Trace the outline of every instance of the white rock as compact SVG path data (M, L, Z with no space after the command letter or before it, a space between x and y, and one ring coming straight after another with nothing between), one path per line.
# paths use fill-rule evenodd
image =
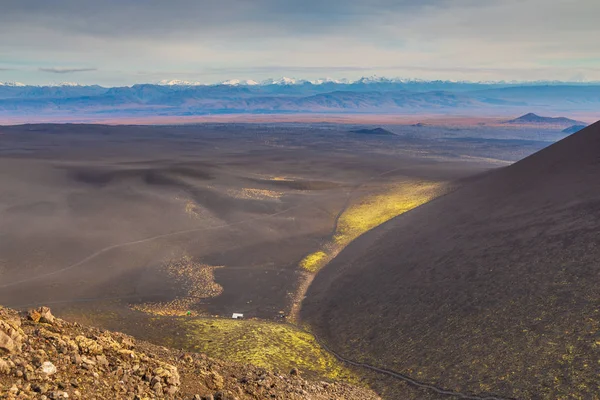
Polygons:
M57 370L55 366L49 361L47 361L43 363L41 367L42 371L47 375L51 375L57 372Z

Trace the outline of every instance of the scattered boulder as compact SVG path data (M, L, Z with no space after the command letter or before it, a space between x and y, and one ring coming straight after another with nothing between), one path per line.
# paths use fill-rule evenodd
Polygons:
M18 349L17 345L15 342L9 335L2 331L0 331L0 350L1 350L8 353L13 353L17 351Z
M42 363L41 368L42 372L47 375L52 375L56 373L57 371L57 369L53 363L49 361L46 361Z
M32 309L34 310L29 310L27 313L28 319L34 322L40 322L41 316L41 314L37 311L39 310Z
M39 323L54 324L55 318L48 307L41 307L37 309L28 310L27 315L28 319L34 322Z
M53 324L55 320L55 318L48 307L42 307L39 309L40 317L40 322L49 324Z
M49 308L41 307L20 315L14 311L0 307L0 399L82 399L86 398L171 399L244 400L270 398L297 400L311 399L318 400L356 398L371 400L379 397L367 390L340 383L331 383L327 388L321 383L312 383L302 378L297 368L290 371L290 376L283 376L249 365L242 365L211 359L205 355L186 353L137 341L127 335L90 328L67 322L53 316Z
M0 358L0 374L6 374L10 373L11 369L9 365L4 359Z
M208 374L207 384L209 388L215 390L219 390L223 388L223 384L224 382L223 378L219 373L212 371L211 370Z
M24 336L21 326L20 318L16 312L0 307L0 355L3 353L13 353L21 351L22 344Z

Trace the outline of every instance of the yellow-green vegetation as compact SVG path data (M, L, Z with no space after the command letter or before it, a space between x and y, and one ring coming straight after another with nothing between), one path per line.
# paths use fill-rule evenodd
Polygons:
M328 254L323 251L318 251L308 255L300 262L300 266L304 269L310 272L316 272L321 267L323 262L328 258Z
M253 320L176 318L177 323L185 332L185 336L180 338L183 342L177 344L186 349L192 351L204 353L211 357L242 363L248 363L270 369L286 372L295 367L305 372L313 373L326 378L353 382L357 382L357 377L332 355L326 351L318 344L313 335L292 325L272 322Z
M319 250L304 257L300 263L300 267L310 272L316 272L337 255L342 249L359 236L397 216L430 201L444 192L445 184L440 182L416 181L409 181L396 184L377 194L368 196L349 206L339 218L333 240L327 243Z
M430 201L441 194L442 184L437 182L407 182L394 186L386 192L368 197L358 203L351 206L341 215L334 238L335 243L345 246L360 235L389 220L399 215Z

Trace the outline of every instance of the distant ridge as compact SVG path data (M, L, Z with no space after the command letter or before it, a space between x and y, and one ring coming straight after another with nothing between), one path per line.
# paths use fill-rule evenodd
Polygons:
M67 83L49 86L32 86L21 84L0 84L0 117L33 116L47 120L56 117L63 120L75 117L79 120L108 117L182 116L214 114L249 114L310 113L397 113L426 114L453 113L472 114L500 109L502 115L543 104L554 112L569 113L597 113L600 108L599 87L592 85L569 86L565 85L547 86L508 86L503 84L463 83L436 81L431 82L370 80L366 79L352 83L322 80L317 84L307 82L303 83L287 78L263 83L252 81L232 80L213 85L178 80L161 82L161 84L138 84L130 86L108 88L95 85L89 86ZM510 121L514 124L547 124L563 128L582 123L567 119L549 119L532 114Z
M569 127L562 130L563 133L572 134L577 132L587 127L587 125L573 125Z
M362 129L350 131L353 133L367 135L389 136L391 135L394 136L395 134L383 128L379 127L378 128L368 129Z
M507 121L507 123L514 124L533 124L556 125L566 126L579 125L586 125L582 122L571 119L563 117L548 117L540 116L533 113L529 113L522 116L512 120Z

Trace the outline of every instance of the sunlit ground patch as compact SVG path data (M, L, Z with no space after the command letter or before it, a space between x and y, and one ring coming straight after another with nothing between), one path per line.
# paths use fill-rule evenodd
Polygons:
M241 189L231 189L227 191L229 195L236 198L260 200L277 199L281 198L283 196L283 192L276 191L263 189L249 188L243 188Z
M204 353L212 357L242 363L248 363L270 369L286 372L295 367L304 372L310 372L326 378L355 382L358 378L332 355L326 351L318 344L313 335L289 324L252 320L216 319L196 319L178 318L174 321L180 324L186 334L177 340L184 341L176 344L187 350Z
M212 214L207 210L196 202L189 198L183 197L174 197L178 202L183 203L183 212L190 218L196 220L202 220L206 222L214 222L214 218Z
M189 256L185 256L179 259L168 261L163 267L167 273L175 282L179 287L183 288L184 295L167 302L153 302L131 305L133 309L155 315L172 316L193 316L199 314L194 309L194 305L203 299L215 297L221 294L223 290L222 286L218 284L214 281L214 270L222 267L210 266L195 262Z
M293 181L293 179L289 177L281 176L274 176L270 178L270 180L277 181Z
M341 215L334 238L335 243L345 246L360 235L380 225L397 216L432 200L443 192L443 184L434 182L424 182L414 183L410 182L396 185L384 193L370 196L351 206Z
M196 203L195 203L191 201L187 201L185 205L185 213L191 217L196 218L200 218L200 210Z
M345 246L364 233L386 222L395 217L432 200L442 194L446 188L445 183L435 182L405 182L392 186L382 193L369 196L350 206L343 212L338 221L336 230L332 240L326 243L317 251L308 255L300 261L300 267L310 272L316 272L336 256Z
M300 262L300 266L304 269L310 272L316 272L320 267L322 263L329 255L323 251L318 251L308 255Z

